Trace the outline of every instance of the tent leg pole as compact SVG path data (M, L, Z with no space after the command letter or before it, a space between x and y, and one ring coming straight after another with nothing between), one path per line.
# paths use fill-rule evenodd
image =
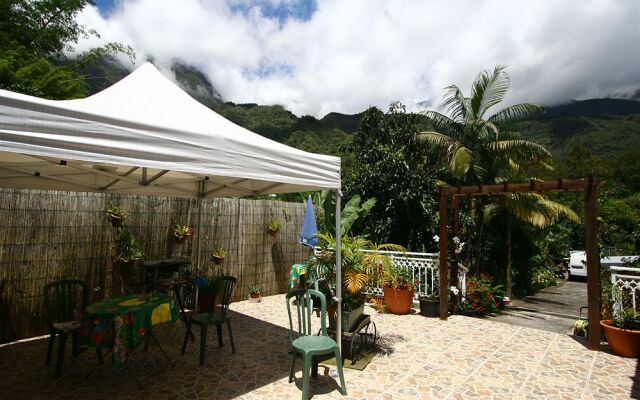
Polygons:
M342 358L342 281L341 258L341 200L342 194L340 190L336 190L336 208L335 212L336 236L336 299L337 303L336 328L336 339L340 350L340 354Z
M201 261L202 262L201 250L202 242L202 206L204 194L205 181L199 181L198 184L197 211L198 211L197 218L196 248L196 263L195 276L199 276L200 272L202 269ZM198 311L198 299L199 291L197 285L196 287L194 299L194 309L197 314Z

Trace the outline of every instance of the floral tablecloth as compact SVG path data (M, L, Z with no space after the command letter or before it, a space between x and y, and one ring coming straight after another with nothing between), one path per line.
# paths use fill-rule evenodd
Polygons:
M90 305L85 310L80 333L80 340L82 345L104 349L113 349L113 365L120 368L126 361L129 354L140 342L154 325L159 323L176 321L180 316L176 304L175 298L168 295L160 294L158 295L131 295L114 298L108 298Z
M293 289L299 287L299 282L301 275L305 274L307 270L307 265L303 263L299 263L301 264L293 264L291 268L290 281L290 289Z

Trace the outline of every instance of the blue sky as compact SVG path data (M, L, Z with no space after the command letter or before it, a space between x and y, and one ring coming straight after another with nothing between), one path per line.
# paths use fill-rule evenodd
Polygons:
M115 0L94 0L96 4L96 5L103 15L108 15L114 8L115 4Z
M231 9L235 12L246 14L257 8L261 11L263 16L270 18L278 19L282 23L291 18L303 21L309 20L317 8L317 4L316 0L273 1L269 0L249 0L247 1L230 1ZM116 7L117 0L94 0L98 8L103 16L108 16Z

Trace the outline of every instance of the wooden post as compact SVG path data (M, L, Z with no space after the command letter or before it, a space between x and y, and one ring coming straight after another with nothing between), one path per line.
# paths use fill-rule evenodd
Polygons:
M447 288L448 280L448 262L447 251L448 247L447 228L447 195L440 188L439 225L439 255L440 259L439 278L440 314L439 318L442 320L446 320L448 316L448 292Z
M588 348L592 350L599 350L601 337L600 316L601 309L600 298L600 284L599 257L597 241L597 187L594 183L593 177L590 177L585 192L585 230L587 270L588 319Z
M451 219L452 233L454 237L459 237L459 196L454 196L452 200L451 210L452 214ZM460 258L459 254L454 251L452 255L453 259L453 267L451 270L451 279L450 286L458 286L458 267Z

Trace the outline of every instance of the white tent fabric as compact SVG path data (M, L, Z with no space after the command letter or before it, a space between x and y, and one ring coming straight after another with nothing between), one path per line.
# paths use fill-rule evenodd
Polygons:
M327 189L340 190L340 158L304 152L270 140L232 123L196 101L165 77L149 62L109 88L85 99L61 101L48 100L0 90L0 187L29 188L188 197L212 197L293 192Z
M294 192L330 189L337 191L336 227L340 227L340 158L305 152L267 139L232 123L196 101L166 78L151 63L146 63L125 78L104 91L84 99L63 101L46 100L0 89L0 187L26 188L187 197L198 197L200 206L202 197L211 197ZM341 264L338 252L336 265L338 310L341 310ZM341 318L338 318L338 343L341 347ZM200 243L198 239L197 266L201 264Z

